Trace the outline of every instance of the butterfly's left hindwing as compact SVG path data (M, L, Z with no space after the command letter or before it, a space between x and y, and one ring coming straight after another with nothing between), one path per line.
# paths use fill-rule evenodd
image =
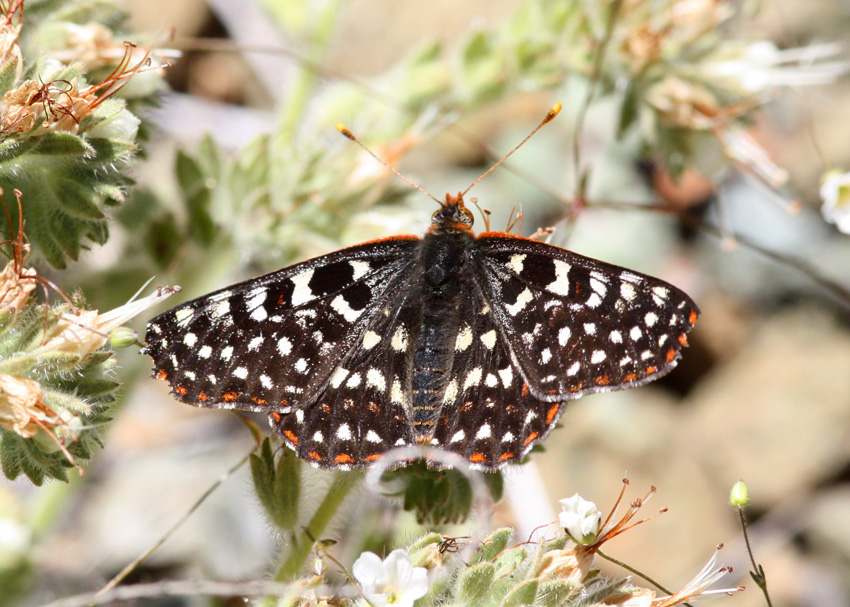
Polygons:
M477 238L471 257L476 278L516 364L533 394L542 401L557 402L578 397L588 393L626 388L644 384L670 371L676 364L699 312L693 301L679 289L661 280L573 253L538 241L496 233L484 233Z
M145 352L153 358L155 376L168 381L175 395L182 401L199 406L285 412L310 405L331 379L331 375L350 350L357 348L366 327L415 259L412 254L421 239L411 236L372 242L345 249L240 283L176 307L154 318L148 325Z

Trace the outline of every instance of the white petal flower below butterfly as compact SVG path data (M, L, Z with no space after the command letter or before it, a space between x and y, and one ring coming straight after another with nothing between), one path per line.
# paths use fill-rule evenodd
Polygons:
M384 607L390 605L402 607L412 607L415 601L425 595L428 590L427 570L422 567L414 567L410 558L404 550L393 550L384 560L372 552L364 552L355 562L352 569L355 579L359 582L363 596L372 607Z

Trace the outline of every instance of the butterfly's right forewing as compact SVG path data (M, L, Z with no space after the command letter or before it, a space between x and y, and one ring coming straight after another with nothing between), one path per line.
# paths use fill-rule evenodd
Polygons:
M350 351L360 347L363 333L407 268L414 262L419 238L411 236L386 239L348 248L243 282L184 304L157 316L148 325L145 352L153 358L155 376L168 381L175 395L184 402L201 406L284 412L310 405L329 382L333 372Z

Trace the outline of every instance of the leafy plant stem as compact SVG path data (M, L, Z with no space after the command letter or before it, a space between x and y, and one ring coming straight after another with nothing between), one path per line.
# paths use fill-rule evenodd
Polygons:
M644 579L668 595L672 595L672 592L663 586L658 582L646 574L619 560L607 554L600 550L596 550L597 554L603 558L619 566Z
M300 533L293 537L292 545L284 561L274 577L274 581L288 582L296 579L308 557L313 547L314 542L319 538L333 518L349 493L363 478L363 473L347 471L336 473L335 477L322 502L316 510L308 524ZM269 605L274 604L265 602L262 605Z

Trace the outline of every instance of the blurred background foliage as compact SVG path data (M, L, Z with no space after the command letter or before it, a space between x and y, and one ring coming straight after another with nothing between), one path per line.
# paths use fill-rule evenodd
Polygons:
M566 111L472 191L500 230L515 207L524 211L523 234L552 226L552 243L666 279L687 291L704 311L683 360L669 377L639 390L597 395L570 403L558 429L526 466L508 469L492 523L514 526L520 538L554 518L556 500L578 492L602 506L613 502L625 472L636 487L659 486L658 498L672 512L608 545L607 550L675 585L689 578L717 542L727 543L722 557L747 584L745 551L726 497L733 482L743 477L751 488L754 543L778 604L840 606L850 603L850 380L850 242L820 215L818 187L826 169L850 169L848 50L837 46L850 22L845 2L678 0L506 0L394 4L377 0L127 1L128 18L112 1L26 1L20 36L21 58L6 54L0 76L7 116L13 91L27 81L57 84L53 96L28 97L29 123L6 121L0 148L0 187L22 190L33 264L65 291L78 286L97 310L121 306L152 275L157 285L180 284L187 300L229 283L370 238L424 231L434 203L395 178L336 132L333 123L344 122L374 151L438 197L464 188L527 133L557 101ZM254 448L255 439L230 413L194 410L169 399L165 386L147 379L149 363L130 350L117 353L119 398L105 431L105 447L82 478L35 488L26 480L0 481L0 605L36 605L60 595L96 590L161 536L217 478ZM194 576L221 579L259 578L276 558L275 535L263 513L272 498L251 490L251 471L243 465L132 575L131 581ZM323 535L343 542L333 551L348 564L363 550L399 546L422 532L401 502L359 491ZM183 51L166 75L167 93L150 72L135 75L124 87L69 124L72 94L113 79L125 41ZM321 497L333 481L329 475L304 467L296 473L302 505ZM252 466L256 475L286 471L265 453ZM764 604L755 591L732 598L737 605ZM467 536L468 525L446 525L442 530ZM125 72L142 59L133 54Z

